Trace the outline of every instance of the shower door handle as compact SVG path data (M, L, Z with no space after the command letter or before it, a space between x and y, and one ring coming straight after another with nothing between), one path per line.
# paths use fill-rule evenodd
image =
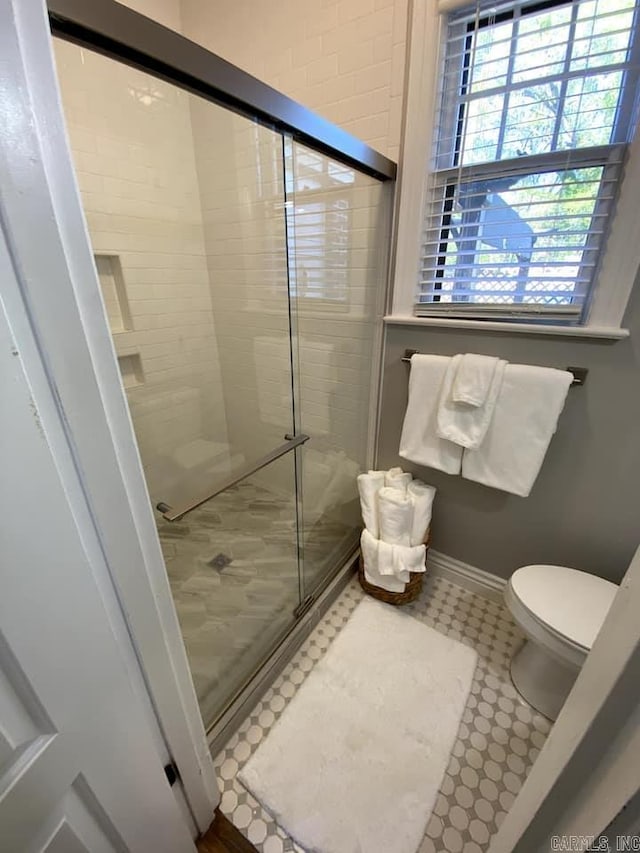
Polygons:
M156 508L162 515L165 520L172 522L180 519L189 512L235 485L306 442L311 437L305 434L293 435L287 433L285 443L275 448L263 457L250 465L238 471L209 491L205 494L201 495L176 509L165 502L161 501L156 504Z

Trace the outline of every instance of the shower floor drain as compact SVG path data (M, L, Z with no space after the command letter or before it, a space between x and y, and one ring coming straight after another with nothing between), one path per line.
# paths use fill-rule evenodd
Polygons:
M211 567L219 571L221 571L225 568L232 562L233 559L222 553L219 553L209 561L207 564Z

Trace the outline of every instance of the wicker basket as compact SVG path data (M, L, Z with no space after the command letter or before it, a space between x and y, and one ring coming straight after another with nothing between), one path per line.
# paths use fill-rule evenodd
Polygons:
M423 582L424 572L410 572L410 579L405 586L405 590L401 593L391 592L369 583L365 578L364 565L362 555L360 553L359 561L358 576L360 584L364 591L371 596L385 603L396 605L403 605L414 601L419 595L421 591ZM427 531L424 542L427 553L429 547L430 531Z

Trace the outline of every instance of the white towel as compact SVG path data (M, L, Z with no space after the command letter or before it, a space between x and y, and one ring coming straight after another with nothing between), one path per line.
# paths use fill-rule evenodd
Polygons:
M385 479L385 471L370 471L366 474L358 474L357 481L360 498L362 516L365 527L375 540L380 537L379 524L378 493L380 489L384 487Z
M399 454L402 457L422 465L438 469L451 474L459 474L461 469L462 447L441 438L436 433L438 406L441 388L447 368L451 359L443 356L416 354L411 359L408 403L401 436Z
M362 533L361 538L361 548L364 566L365 578L369 583L391 592L404 592L405 588L405 583L393 575L384 576L379 573L379 541L373 538L369 532L365 529Z
M384 486L378 493L379 532L379 539L390 545L410 545L413 516L413 504L410 498L397 489Z
M500 360L498 358L474 354L464 354L460 362L455 377L452 389L452 400L456 403L464 403L470 406L477 407L484 405L487 399L496 369Z
M494 413L496 402L498 398L503 379L506 362L500 359L495 368L484 404L480 406L471 406L465 403L458 403L453 400L452 392L456 377L465 356L456 355L451 360L446 372L442 387L437 416L437 433L440 438L451 441L464 448L474 449L481 446Z
M398 557L398 550L411 550L402 548L403 546L391 545L379 539L378 544L378 570L380 575L386 578L392 577L404 583L410 580L409 570L405 569Z
M395 467L386 472L385 479L385 486L398 489L399 490L406 494L407 488L412 479L412 473L405 472L399 467Z
M493 418L481 447L464 453L462 473L468 479L524 497L528 496L536 479L563 408L572 377L569 372L548 368L509 364L505 370L504 377Z
M431 522L432 508L436 492L435 487L426 484L419 480L413 480L408 487L407 494L413 504L413 515L410 542L411 546L417 546L422 544Z
M410 579L408 572L420 573L426 571L426 546L424 544L413 547L393 546L393 561L394 575L400 579L406 578L406 581Z

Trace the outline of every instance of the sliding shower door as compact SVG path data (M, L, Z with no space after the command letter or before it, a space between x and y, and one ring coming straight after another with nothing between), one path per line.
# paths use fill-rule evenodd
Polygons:
M71 43L54 40L64 108L103 299L156 520L169 580L205 724L212 725L257 672L330 578L356 548L360 526L355 477L367 464L372 426L370 401L386 261L389 191L377 180L296 142L293 138L151 75Z
M282 135L168 83L70 43L55 40L56 58L71 144L105 306L152 503L172 592L205 724L215 720L292 627L301 598L298 520L297 467L304 438L295 430Z
M302 508L300 522L304 558L303 573L305 595L313 593L356 547L362 527L356 481L359 471L366 470L375 416L370 403L375 394L378 335L387 266L389 187L376 179L296 142L286 143L286 168L290 285L293 315L296 319L296 413L298 429L313 438L303 452L301 480Z

